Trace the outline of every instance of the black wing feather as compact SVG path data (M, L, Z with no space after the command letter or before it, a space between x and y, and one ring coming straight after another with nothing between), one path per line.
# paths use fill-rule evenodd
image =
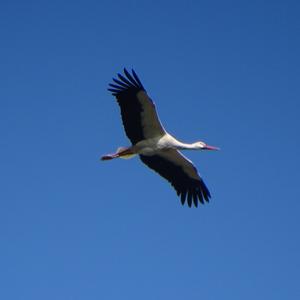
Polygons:
M136 86L131 82L128 80L122 75L118 73L118 75L119 79L120 79L126 83L129 87L132 87L137 88L137 86Z
M124 73L133 85L134 86L137 88L139 88L139 84L138 83L131 75L124 67Z
M142 87L143 90L144 88L142 84L134 70L132 68L132 73L134 78L139 85L141 87Z
M132 69L132 75L124 68L124 73L127 78L120 74L118 74L118 79L113 78L114 84L109 84L109 86L113 88L108 88L117 99L119 106L120 106L122 119L125 131L132 144L135 144L141 140L145 138L143 133L143 129L141 123L141 114L143 110L142 106L137 97L137 93L141 91L146 91L135 73Z
M179 166L159 155L148 156L140 155L142 162L159 174L171 183L174 188L181 199L181 203L184 204L187 199L188 206L192 207L193 202L196 207L199 201L204 205L203 197L208 203L211 196L205 184L201 178L197 179L192 178Z
M114 78L113 77L113 81L118 84L118 85L126 88L127 90L128 86L129 85L127 85L119 80L118 80Z

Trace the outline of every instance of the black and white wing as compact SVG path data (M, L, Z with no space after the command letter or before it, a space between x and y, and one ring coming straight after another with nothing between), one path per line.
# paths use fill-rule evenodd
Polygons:
M164 150L153 156L148 156L140 155L142 162L169 181L176 191L181 198L181 203L184 204L187 198L187 204L191 207L193 202L197 208L199 200L203 205L205 201L209 202L209 198L211 197L210 192L201 178L192 162L182 155L179 151L171 149L167 149L169 150Z
M159 120L154 103L147 94L141 82L133 69L131 74L124 68L124 76L118 73L118 79L113 78L114 83L109 84L110 88L108 89L116 98L120 107L123 124L126 134L133 145L142 140L164 135L165 131Z

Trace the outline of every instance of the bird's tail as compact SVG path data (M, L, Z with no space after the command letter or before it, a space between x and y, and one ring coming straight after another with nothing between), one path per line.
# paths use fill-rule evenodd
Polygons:
M136 154L131 152L130 149L131 148L125 147L119 147L117 150L117 152L119 156L119 158L125 159L129 159L134 157L135 155L136 157Z
M131 148L125 147L119 147L116 152L117 153L109 154L105 155L101 157L101 160L110 160L116 158L129 159L135 156L136 154L131 151Z

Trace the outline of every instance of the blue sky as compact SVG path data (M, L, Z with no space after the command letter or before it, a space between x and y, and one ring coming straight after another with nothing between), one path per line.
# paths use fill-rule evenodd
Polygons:
M299 3L295 1L2 1L0 12L0 137L1 188L0 193L0 231L1 299L59 299L150 299L231 299L300 299L300 249L299 134L300 90ZM172 188L137 159L100 163L99 157L129 143L122 129L117 103L106 89L110 79L124 68L134 68L157 106L159 114L166 128L179 139L188 142L199 140L221 147L221 152L185 152L195 163L212 193L212 201L207 205L191 209L181 204Z

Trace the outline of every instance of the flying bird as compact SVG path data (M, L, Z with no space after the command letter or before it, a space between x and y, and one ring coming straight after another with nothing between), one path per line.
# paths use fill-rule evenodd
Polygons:
M118 79L113 78L113 83L110 83L108 89L116 99L120 107L123 125L127 136L131 142L132 146L118 148L115 153L105 155L100 158L103 160L110 160L116 158L130 158L138 154L142 162L170 182L180 197L182 204L187 203L190 208L193 204L197 207L199 202L203 204L211 198L210 193L203 180L198 173L196 168L191 161L182 154L179 150L218 150L219 148L207 145L202 140L191 144L183 143L176 139L165 130L158 116L154 103L150 98L134 70L130 73L124 68L124 75L118 73Z

